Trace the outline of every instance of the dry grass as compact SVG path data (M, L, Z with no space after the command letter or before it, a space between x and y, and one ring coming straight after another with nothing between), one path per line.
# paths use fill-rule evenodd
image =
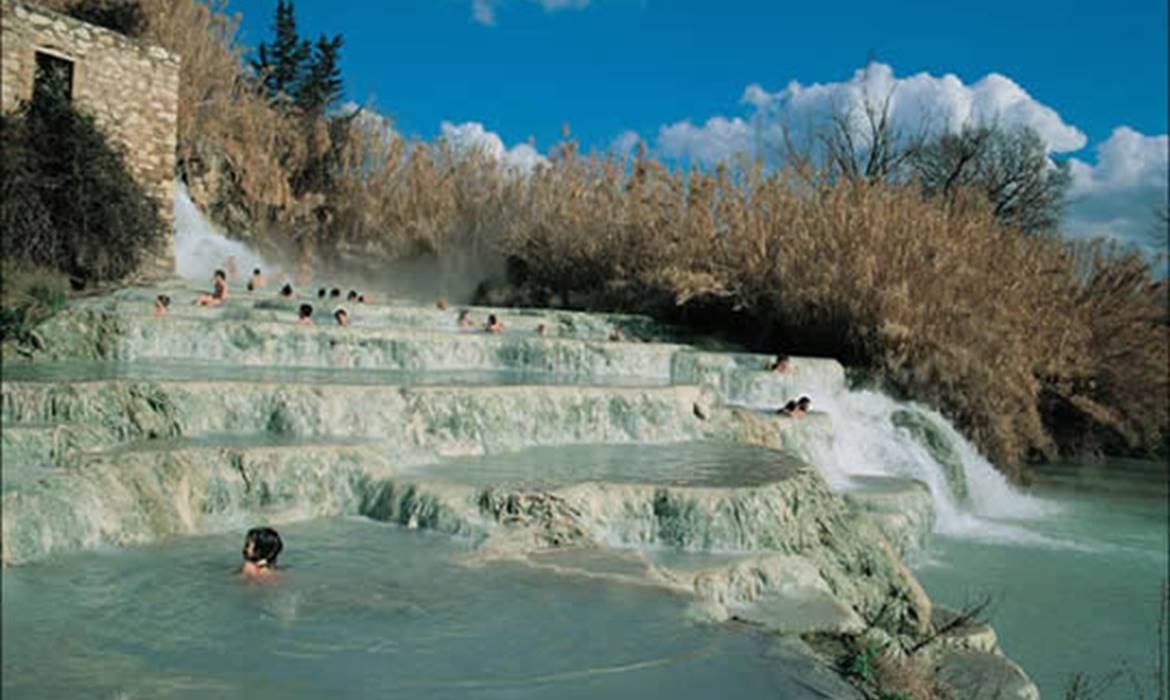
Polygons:
M945 700L954 697L950 687L938 679L930 666L923 659L912 656L897 656L883 652L876 657L873 663L874 676L877 684L883 691L882 697L906 700Z

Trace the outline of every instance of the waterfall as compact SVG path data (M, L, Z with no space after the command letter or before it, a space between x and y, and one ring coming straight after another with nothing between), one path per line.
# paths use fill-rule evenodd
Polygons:
M1054 512L1056 505L1026 494L1012 486L998 470L938 412L914 402L899 401L875 389L849 389L843 382L821 372L798 372L795 378L786 381L792 396L807 395L813 399L813 409L827 414L833 429L822 434L811 431L794 445L804 459L817 466L836 491L854 488L853 477L871 475L913 478L927 484L933 497L937 531L949 535L1008 541L1035 541L1036 535L1005 521L1033 519ZM757 408L765 408L764 404L749 400Z
M241 275L247 276L252 268L259 268L267 274L277 272L275 268L241 242L229 239L204 217L192 200L185 185L177 180L174 187L175 245L176 271L182 277L201 282L208 280L216 269L224 267L227 260L234 258Z

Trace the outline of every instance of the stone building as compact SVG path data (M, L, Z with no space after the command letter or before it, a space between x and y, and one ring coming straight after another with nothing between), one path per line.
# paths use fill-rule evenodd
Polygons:
M179 57L170 51L20 0L0 0L0 104L5 112L15 108L39 89L64 90L78 106L92 115L109 140L124 147L127 163L134 177L157 202L170 231L173 220L173 195L179 79ZM165 244L145 266L144 273L165 273L174 271L173 236L168 236Z

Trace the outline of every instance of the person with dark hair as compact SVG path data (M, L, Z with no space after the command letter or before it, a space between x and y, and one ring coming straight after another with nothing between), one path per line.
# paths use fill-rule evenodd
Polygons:
M779 354L773 362L769 364L767 369L770 371L783 374L791 372L790 360L789 356L785 354Z
M490 314L485 327L485 331L492 334L497 334L501 333L503 329L503 325L502 323L495 314Z
M542 322L536 327L536 332L539 336L544 337L547 335L547 328L546 324Z
M319 299L323 299L326 297L327 291L325 288L319 288L317 295Z
M811 399L807 396L802 396L797 401L796 411L792 412L795 417L801 417L806 416L811 406Z
M247 291L254 291L263 287L266 283L266 279L261 272L260 268L254 268L253 273L247 284Z
M302 325L310 325L313 309L311 305L305 303L300 305L298 312L298 317L296 323Z
M364 294L360 294L357 298L357 302L363 304L367 303L368 299L366 295Z
M334 317L340 327L348 327L348 315L345 309L337 309L334 313Z
M439 310L447 310L447 305L446 300L440 296L436 303L436 308Z
M171 298L165 294L159 294L156 298L154 304L154 314L156 318L165 316L170 306Z
M457 326L460 328L466 328L471 325L471 321L469 311L466 309L461 309L457 318Z
M292 285L286 282L280 291L280 296L284 298L292 298L294 295L294 291Z
M358 294L356 290L351 289L348 293L346 299L348 301L356 301L358 298Z
M777 414L781 415L792 416L794 412L797 408L797 401L793 400L789 400L783 407L777 410Z
M229 295L226 273L222 270L217 269L214 273L212 278L213 286L213 292L210 294L202 294L196 297L195 304L202 306L217 306L227 299Z
M340 298L341 294L341 289L334 287L336 288L332 288L329 295L331 299L336 299Z
M242 569L243 575L248 578L264 578L274 574L277 558L283 548L283 544L279 535L275 530L269 527L251 528L246 535L245 541L242 553L244 561Z

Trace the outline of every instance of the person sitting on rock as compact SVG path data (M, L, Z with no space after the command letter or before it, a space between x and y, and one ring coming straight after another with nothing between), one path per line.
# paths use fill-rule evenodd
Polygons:
M253 273L247 284L247 291L254 291L264 287L266 280L261 272L260 268L254 268Z
M340 327L348 327L348 316L347 312L343 309L337 309L334 313L334 317Z
M798 405L796 400L789 400L784 406L777 410L776 414L788 416L792 416L794 411L796 411Z
M471 321L469 311L465 309L459 311L457 322L458 328L466 328L471 326Z
M311 318L313 311L313 307L307 303L305 304L301 304L298 311L298 318L296 323L302 325L311 325Z
M171 300L169 296L165 294L159 294L156 298L154 304L154 317L159 318L165 316L169 308Z
M329 295L331 299L339 299L341 295L341 290L335 287L330 290L330 295Z
M773 362L769 364L767 369L770 371L783 374L791 372L790 360L789 356L785 354L779 354Z
M503 330L503 324L497 317L495 314L490 314L485 327L485 331L492 334L500 334Z
M242 571L245 578L254 579L265 579L275 575L277 558L284 547L279 535L275 530L269 527L260 527L249 530L246 536L242 553L244 561Z
M226 300L229 296L229 292L226 273L222 270L216 270L212 278L213 286L213 292L210 294L202 294L196 297L195 304L202 306L217 306Z
M291 284L287 283L280 289L280 297L287 299L291 299L294 295L294 290Z

